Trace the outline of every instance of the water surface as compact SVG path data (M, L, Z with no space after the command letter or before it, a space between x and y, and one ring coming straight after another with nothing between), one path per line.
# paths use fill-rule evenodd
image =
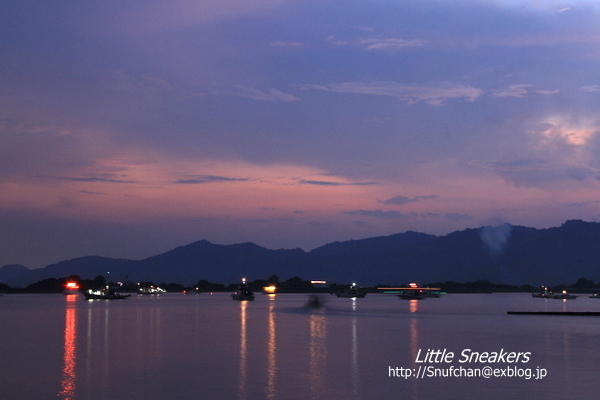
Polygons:
M270 399L381 399L388 398L427 399L431 398L504 399L510 396L521 398L592 398L600 387L596 377L600 367L600 317L530 316L507 315L506 311L600 311L600 300L584 297L574 300L534 299L528 294L450 294L438 299L415 301L400 300L394 296L369 294L365 299L345 299L326 295L323 308L306 308L307 295L292 294L260 295L252 302L238 302L223 294L139 296L117 301L86 301L80 296L48 295L6 295L0 298L0 389L3 399ZM508 366L548 371L544 380L512 377L439 377L418 379L394 376L389 369L402 368L414 370L426 366L440 368L504 368ZM459 355L465 349L488 353L504 351L530 353L528 363L458 363ZM451 363L417 363L416 357L430 349L452 351L456 356Z

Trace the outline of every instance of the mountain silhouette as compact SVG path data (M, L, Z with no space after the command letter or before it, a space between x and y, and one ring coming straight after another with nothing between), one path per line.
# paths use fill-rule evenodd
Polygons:
M14 287L23 286L44 279L78 275L83 278L93 278L98 275L109 276L111 280L171 282L193 285L200 279L227 284L237 282L242 276L254 281L276 275L285 280L295 276L308 280L323 280L345 284L353 281L363 286L379 284L397 285L415 281L421 283L450 281L463 282L485 279L495 283L543 285L569 284L582 277L596 281L600 281L600 223L569 220L559 227L540 229L505 224L497 227L488 226L453 232L443 237L410 231L394 235L330 243L308 252L301 249L271 250L252 243L221 245L202 240L141 260L116 259L96 256L81 257L49 265L45 268L30 270L22 266L11 265L0 268L0 281Z

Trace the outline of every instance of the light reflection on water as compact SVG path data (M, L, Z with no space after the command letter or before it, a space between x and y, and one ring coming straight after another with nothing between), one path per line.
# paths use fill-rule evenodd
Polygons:
M268 316L268 340L267 347L268 351L267 364L267 381L266 394L268 399L277 399L276 384L277 360L276 337L276 317L274 312L275 306L274 299L275 301L274 295L269 295Z
M246 327L247 321L246 310L248 305L248 301L239 301L240 315L240 346L239 367L238 390L238 398L241 400L247 398L247 381L248 377L247 366L247 336Z
M412 363L411 364L411 368L417 372L419 366L415 362L419 349L418 322L417 314L419 310L419 306L422 300L417 300L413 299L411 300L403 300L409 302L409 310L411 317L409 321L409 327L410 349ZM419 385L420 383L418 379L413 379L411 382L411 400L415 400L419 399Z
M360 384L360 379L358 363L358 342L357 319L355 314L356 310L356 298L352 298L352 308L353 314L351 318L352 326L351 324L352 340L352 348L351 352L352 358L351 362L352 370L352 383L353 393L356 397L358 395L358 391Z
M240 400L267 399L319 399L338 397L352 399L407 398L412 399L447 398L448 393L461 393L461 398L552 397L557 395L588 399L597 392L596 373L599 369L600 318L585 317L518 316L506 315L507 310L599 311L600 301L582 297L575 301L535 299L523 294L497 295L449 295L440 299L406 301L382 295L370 295L363 299L329 299L322 308L305 308L306 295L259 296L254 302L235 302L227 295L186 296L171 294L157 298L134 298L110 302L86 302L76 296L32 295L8 295L0 299L0 352L5 362L0 363L0 386L6 399L58 398L63 400L109 398L145 399L150 398L236 398ZM548 369L546 380L462 378L404 379L389 376L389 367L419 368L416 358L417 352L445 348L458 353L467 347L477 351L530 351L532 361L526 367Z
M313 399L320 399L324 395L327 352L326 340L327 338L327 323L325 315L319 314L315 311L310 317L310 343L309 354L310 360L309 367L309 371L311 394Z
M65 400L71 400L76 398L76 350L77 328L77 315L76 310L78 302L78 296L74 295L66 295L65 298L67 302L66 309L64 336L64 354L63 377L61 383L61 390L57 396Z

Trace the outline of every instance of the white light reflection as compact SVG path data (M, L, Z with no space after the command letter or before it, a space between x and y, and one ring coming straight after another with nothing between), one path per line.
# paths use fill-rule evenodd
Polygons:
M352 378L353 394L358 395L359 382L358 359L358 348L357 325L357 320L355 314L352 318L352 326L351 330L352 334L352 349L351 353L352 357L351 363L352 367ZM356 298L352 298L352 310L356 312Z
M240 301L240 355L239 366L238 389L238 399L247 399L247 377L248 373L247 368L247 338L246 325L247 321L246 310L248 302L244 301Z
M86 344L85 369L85 387L89 387L96 379L108 380L111 372L111 360L110 331L109 327L110 319L110 301L86 301L87 311Z
M310 356L309 367L309 378L312 392L315 398L320 398L324 392L325 386L325 380L327 349L326 345L327 329L327 324L326 317L323 315L312 314L310 317L310 347L309 352Z
M104 379L108 379L110 371L110 355L109 325L109 321L110 301L105 301L101 303L104 307L104 318L103 355L102 361L103 373Z

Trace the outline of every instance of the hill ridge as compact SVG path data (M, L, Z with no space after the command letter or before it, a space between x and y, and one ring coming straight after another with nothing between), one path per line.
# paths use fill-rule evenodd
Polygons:
M85 279L109 273L113 279L139 281L172 282L192 285L201 279L226 284L238 281L243 276L253 279L265 279L272 275L287 279L294 276L343 283L355 281L362 285L397 284L413 281L427 282L488 280L496 283L515 284L549 285L575 281L582 277L598 281L600 277L600 223L577 220L568 220L558 227L540 229L508 224L460 230L441 236L410 231L384 236L332 242L307 252L299 248L272 250L251 242L224 245L199 240L141 260L120 259L98 256L86 256L58 262L39 269L30 270L22 266L5 266L0 269L0 282L19 287L51 277L58 278L76 274Z

